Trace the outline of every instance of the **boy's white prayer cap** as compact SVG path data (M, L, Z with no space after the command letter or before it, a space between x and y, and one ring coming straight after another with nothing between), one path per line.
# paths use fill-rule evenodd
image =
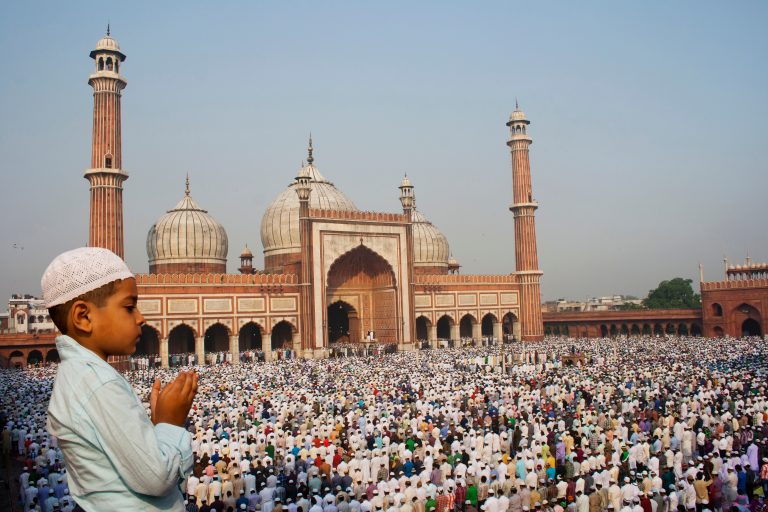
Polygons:
M114 281L135 277L123 260L111 251L107 249L94 247L83 247L65 252L56 257L48 266L41 279L41 286L46 309L63 304L84 294Z

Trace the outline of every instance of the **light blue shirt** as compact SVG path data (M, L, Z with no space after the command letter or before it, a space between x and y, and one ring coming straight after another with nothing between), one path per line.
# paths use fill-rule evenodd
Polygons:
M88 512L127 510L156 511L185 510L179 485L192 470L191 436L185 429L165 423L152 425L146 410L125 378L106 362L68 336L64 335L55 339L61 361L56 377L48 410L48 431L57 438L70 476L68 480L69 489L78 504Z

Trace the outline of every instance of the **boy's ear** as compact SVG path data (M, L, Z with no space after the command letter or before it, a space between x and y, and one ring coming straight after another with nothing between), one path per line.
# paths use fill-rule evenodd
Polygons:
M90 334L92 330L92 323L90 317L92 312L91 308L91 304L83 300L78 300L71 306L69 317L73 328L77 331Z

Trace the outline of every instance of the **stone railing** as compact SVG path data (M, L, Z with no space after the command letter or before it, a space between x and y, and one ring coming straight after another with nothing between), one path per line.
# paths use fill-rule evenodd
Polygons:
M137 285L188 285L192 284L211 285L272 285L295 284L299 281L295 274L274 274L270 273L256 274L223 274L201 273L192 273L188 274L136 274Z
M731 280L710 282L700 282L701 291L707 291L754 288L768 288L768 279L735 279Z

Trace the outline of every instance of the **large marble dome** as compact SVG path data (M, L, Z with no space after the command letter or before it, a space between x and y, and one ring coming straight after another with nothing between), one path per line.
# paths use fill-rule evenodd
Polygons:
M443 273L447 272L450 255L450 251L448 241L441 231L430 222L426 218L419 210L414 208L412 215L413 249L414 255L414 267L417 272L438 273Z
M295 188L295 182L289 185L267 208L262 218L260 233L264 252L265 260L273 256L300 252L299 213L299 201ZM309 208L352 211L358 210L354 203L331 183L323 177L313 163L311 156L303 170L310 176L311 193L309 197Z
M146 246L150 273L194 273L198 272L215 273L225 273L228 248L228 238L224 228L191 198L188 179L184 197L175 207L159 218L149 231Z

